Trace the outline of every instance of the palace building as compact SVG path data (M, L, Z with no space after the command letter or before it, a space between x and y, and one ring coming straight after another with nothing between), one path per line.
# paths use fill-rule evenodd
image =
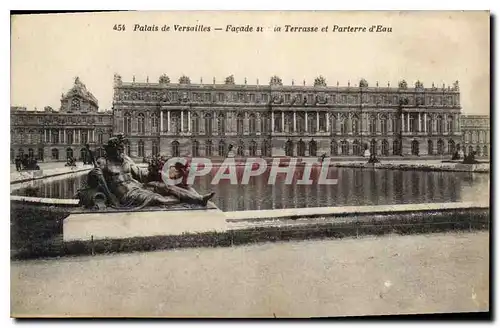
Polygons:
M464 153L469 154L475 151L477 157L490 157L490 117L483 115L463 115L461 118L463 137L462 143L464 147Z
M124 82L118 74L114 76L113 133L123 133L130 141L126 151L134 158L158 154L170 156L198 156L221 157L226 156L230 144L238 156L296 156L301 157L326 155L338 158L362 155L365 147L380 157L400 156L411 158L433 156L451 156L462 141L460 122L460 94L458 81L451 86L438 86L425 87L419 80L411 87L403 79L396 87L376 85L371 87L364 78L356 85L338 86L327 86L327 81L321 76L315 79L313 85L299 84L284 85L279 77L274 76L264 85L258 84L236 84L233 76L227 77L223 83L192 83L189 77L183 76L174 84L167 75L162 75L156 83Z
M88 143L98 156L104 154L102 146L113 133L112 128L112 111L98 111L98 100L91 94L80 80L76 78L73 86L67 93L62 95L60 109L56 111L50 107L45 107L43 111L33 110L28 110L24 107L11 107L11 144L10 155L12 161L18 154L22 157L26 154L33 158L45 161L65 161L69 157L82 159L88 156L84 145Z

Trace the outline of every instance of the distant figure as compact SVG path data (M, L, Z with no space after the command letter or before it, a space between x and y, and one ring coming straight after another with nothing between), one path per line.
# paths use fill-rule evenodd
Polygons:
M323 163L325 158L326 158L326 153L323 153L321 157L320 156L321 160L320 158L321 163Z
M370 151L367 147L364 152L363 157L369 158L370 156Z

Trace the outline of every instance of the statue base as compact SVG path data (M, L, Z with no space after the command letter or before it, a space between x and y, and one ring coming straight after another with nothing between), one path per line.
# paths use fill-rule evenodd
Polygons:
M187 233L222 232L226 231L226 218L223 212L214 205L206 208L193 209L149 210L124 212L78 213L72 213L64 220L63 227L63 242L69 242L78 241L85 242L103 240L120 240L133 238L137 238L181 235Z

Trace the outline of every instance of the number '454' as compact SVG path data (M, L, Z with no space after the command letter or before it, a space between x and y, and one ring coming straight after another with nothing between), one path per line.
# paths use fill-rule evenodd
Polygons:
M123 24L115 24L113 28L113 30L120 31L125 31L125 25Z

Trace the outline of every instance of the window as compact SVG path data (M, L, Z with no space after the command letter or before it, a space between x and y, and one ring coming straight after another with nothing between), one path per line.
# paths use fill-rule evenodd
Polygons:
M44 157L44 149L42 148L38 148L37 157L38 159L43 161Z
M417 140L413 140L411 144L411 154L417 156L419 155L419 142Z
M249 132L253 134L256 132L256 121L255 116L254 114L250 114L249 121Z
M159 153L158 143L155 141L153 141L152 144L152 154L153 156L157 156Z
M287 140L287 142L285 144L285 156L293 157L293 142L291 140Z
M406 114L409 115L409 131L413 133L417 131L416 124L418 123L414 116L415 115L410 114Z
M372 139L370 143L370 154L374 154L375 156L377 153L377 141L374 139Z
M269 100L269 95L265 93L264 93L260 96L263 98L261 98L264 103L267 103Z
M370 134L376 134L376 119L374 115L371 115L368 122L369 126L369 130Z
M54 160L58 160L59 158L59 153L58 149L54 148L53 148L51 152L52 156L53 161Z
M237 133L238 135L242 135L243 133L244 124L243 119L243 113L242 115L241 113L237 115Z
M270 130L269 121L269 117L266 115L262 115L261 118L261 132L264 133L268 133Z
M199 155L199 142L197 140L193 140L192 145L192 157L198 157Z
M151 125L152 131L153 133L158 132L158 118L157 114L152 114L151 117Z
M325 112L320 112L319 115L319 130L322 132L326 132L326 124L327 116Z
M129 135L131 132L131 117L130 113L126 113L124 116L124 131L125 135Z
M29 158L34 158L34 150L31 148L28 149L28 154Z
M437 151L438 155L443 155L444 153L444 144L443 140L439 139L441 140L438 140L437 145Z
M249 148L249 156L256 156L257 145L255 141L253 139L250 143Z
M358 140L354 140L353 145L353 155L360 156L361 154L361 148Z
M73 158L73 149L71 148L67 148L66 151L66 157L67 159L72 158Z
M270 144L268 140L264 140L261 145L261 156L270 157L271 155L271 149Z
M438 134L442 134L443 132L443 120L441 116L438 116L436 120L436 124L437 132Z
M139 140L138 145L138 155L139 157L143 157L145 156L144 153L144 142L141 140Z
M304 141L300 140L299 141L297 145L297 155L301 157L304 157L305 155L305 145Z
M338 145L336 141L332 139L330 147L331 155L333 156L337 156L338 154Z
M218 93L218 101L220 102L224 102L225 98L224 93Z
M224 115L222 114L221 113L218 117L218 134L220 135L224 135L225 133L225 122L226 120Z
M244 152L245 146L243 141L241 139L238 144L237 151L237 155L240 156L244 156Z
M18 151L18 156L22 158L23 158L24 154L24 151L21 147Z
M226 155L226 146L224 141L222 139L220 142L219 140L218 151L218 156L223 157L227 156Z
M253 103L255 102L255 94L251 93L250 95L249 93L249 101Z
M211 140L207 140L206 142L205 151L205 155L208 156L212 156L212 142Z
M316 133L316 127L317 129L316 122L316 113L308 113L307 121L308 127L308 132L312 133Z
M71 104L71 110L74 111L79 111L80 109L80 100L77 98L73 98Z
M352 119L352 130L354 135L358 135L359 133L359 120L357 116L353 116Z
M81 142L79 143L83 144L87 144L88 142L88 131L86 130L82 131L81 132Z
M433 150L433 142L432 140L428 140L428 149L427 151L428 155L433 155L434 151Z
M205 115L205 134L208 135L212 135L212 115L209 113Z
M67 144L72 144L74 143L73 136L73 132L71 131L67 131Z
M336 132L336 124L337 120L335 114L332 114L331 117L331 125L330 123L331 130L332 132Z
M143 113L140 113L138 116L138 133L140 134L144 134L145 130L145 118Z
M453 132L454 128L453 130L453 121L452 117L448 117L447 120L447 131L449 132Z
M393 155L401 155L401 141L399 139L395 139L393 142Z
M387 125L387 117L384 115L383 115L380 117L381 121L381 133L384 135L386 135L388 130Z
M191 121L192 127L191 125L192 133L198 134L199 132L199 118L198 114L194 113L191 116Z
M103 134L104 133L100 132L98 134L98 144L103 144L104 140L103 142Z
M452 140L450 139L448 143L448 154L453 155L455 151L455 144L454 140Z
M174 157L178 157L180 156L179 143L180 142L174 141L171 143L172 149L172 156Z
M349 155L349 144L347 140L343 140L341 143L341 149L342 155Z
M389 144L387 140L383 140L382 143L381 150L381 154L384 156L389 156Z
M313 156L313 157L317 156L317 145L316 141L312 140L309 143L309 156Z
M348 121L346 117L342 115L340 119L341 134L347 134L348 128Z

